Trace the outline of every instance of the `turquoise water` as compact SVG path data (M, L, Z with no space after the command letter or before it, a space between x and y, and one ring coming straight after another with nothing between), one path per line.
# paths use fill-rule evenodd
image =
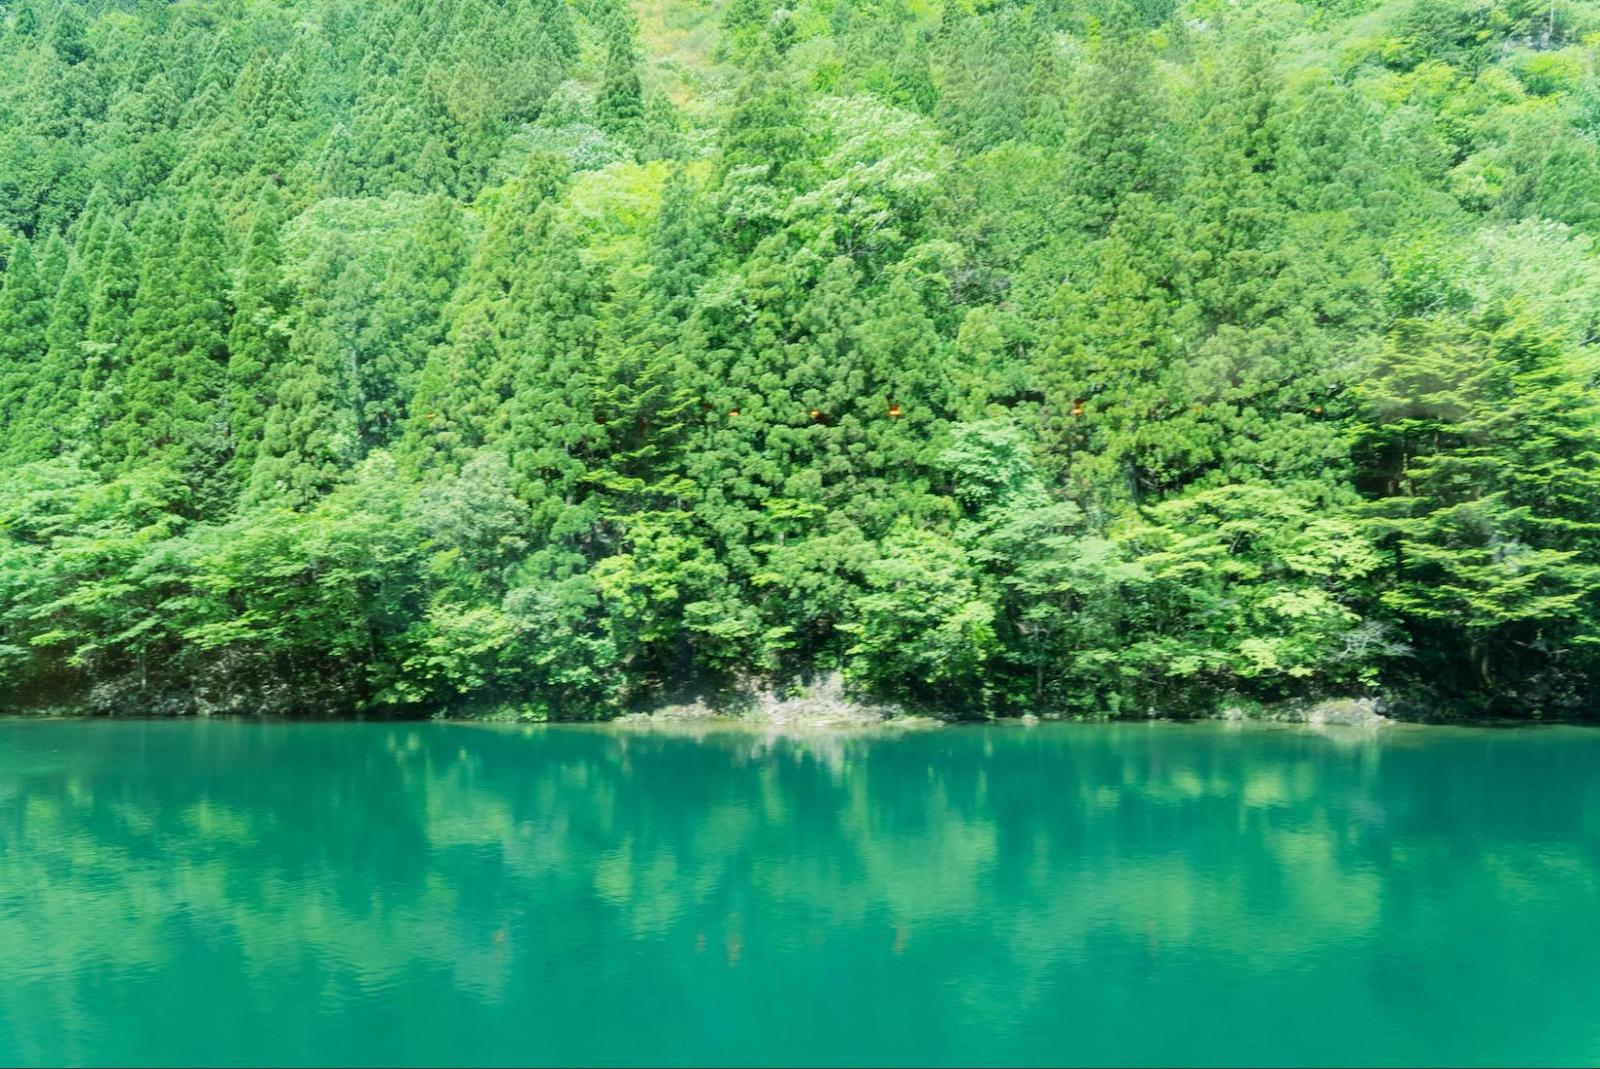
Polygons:
M451 725L0 722L0 1063L1436 1063L1600 1063L1600 731L1395 728L1379 735L1178 724L956 728L885 737L773 738L731 731L702 737L577 728L506 730Z

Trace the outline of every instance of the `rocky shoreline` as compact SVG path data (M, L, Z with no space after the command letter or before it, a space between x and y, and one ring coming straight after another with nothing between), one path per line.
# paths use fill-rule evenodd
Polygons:
M724 724L783 729L830 729L923 728L963 722L962 718L915 711L896 704L870 701L852 692L837 672L816 678L806 684L781 689L752 681L733 691L665 703L654 708L623 714L607 723L625 727L701 724ZM1203 720L1232 722L1277 723L1376 729L1399 722L1387 715L1383 699L1368 698L1289 702L1251 709L1231 705L1212 715L1164 716L1152 711L1149 720ZM1008 718L1004 722L1025 726L1073 719L1048 712Z

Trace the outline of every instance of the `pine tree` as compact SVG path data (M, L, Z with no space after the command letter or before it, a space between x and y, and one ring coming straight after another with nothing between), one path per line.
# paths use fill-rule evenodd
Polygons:
M660 209L657 218L652 251L651 291L658 299L660 311L675 327L687 319L694 305L694 295L710 273L716 251L712 238L711 213L701 194L691 183L684 169L680 166L673 171L663 189Z
M50 29L49 38L55 54L68 64L79 64L91 58L93 54L86 37L87 25L83 15L75 5L66 4L58 7Z
M780 186L794 186L805 164L806 135L803 97L769 46L753 54L745 68L745 74L730 109L722 137L718 173L725 177L734 171L748 171L761 181Z
M478 449L500 434L513 381L513 355L506 342L526 321L513 306L512 293L527 259L542 240L552 217L545 204L563 188L567 170L561 159L545 154L533 155L518 178L504 192L447 312L446 340L430 354L413 394L400 452L419 470L456 471Z
M432 353L418 380L401 449L415 472L442 475L459 470L496 432L510 388L509 369L502 358L500 341L492 321L492 309L486 300L454 304L447 340Z
M369 330L363 340L364 404L362 415L363 437L369 448L387 446L399 434L429 355L444 343L448 326L446 311L471 249L463 229L460 210L450 199L432 198L387 265Z
M1560 338L1514 306L1491 308L1467 321L1407 319L1396 324L1375 374L1358 385L1364 416L1358 445L1368 485L1378 491L1368 516L1389 557L1391 581L1381 596L1418 640L1419 670L1430 684L1472 695L1493 710L1524 708L1527 703L1585 706L1600 668L1594 651L1600 638L1600 527L1592 505L1600 491L1600 456L1592 446L1600 423L1600 407L1590 386L1595 370L1592 354L1570 351Z
M67 243L59 233L52 233L44 243L43 250L36 261L38 284L49 300L56 294L65 275L70 258L70 249Z
M1071 124L1069 118L1068 79L1063 71L1058 48L1051 35L1042 34L1036 39L1028 88L1025 126L1028 139L1035 144L1053 147L1063 145Z
M1178 345L1188 314L1167 278L1176 220L1148 195L1133 193L1124 197L1109 234L1094 245L1093 283L1086 287L1067 283L1059 289L1050 307L1051 322L1041 357L1045 398L1042 428L1054 445L1049 456L1070 475L1080 501L1110 508L1129 500L1148 501L1181 488L1216 461L1220 446L1219 406L1195 380L1203 369L1190 366Z
M725 227L732 231L734 247L745 253L777 226L776 209L807 184L811 170L804 97L769 45L752 53L725 121L716 168L716 180Z
M873 298L856 333L864 376L860 392L852 402L862 426L867 447L857 453L854 462L869 508L863 526L883 530L906 505L906 499L926 491L952 408L951 347L938 328L934 316L948 294L948 278L939 260L930 259L909 258L894 266L888 287Z
M578 57L579 50L578 41L567 6L566 0L533 0L533 8L540 36L549 42L555 56L567 64Z
M767 28L771 21L774 5L772 0L732 0L723 12L719 45L720 57L738 63L768 41Z
M919 35L903 44L896 54L890 72L892 89L888 97L891 103L923 115L930 115L934 112L938 98L938 92L933 79L928 47L923 38Z
M512 361L512 388L500 442L528 500L554 510L574 504L582 477L598 455L605 432L596 419L594 395L598 333L596 313L600 295L579 257L580 244L572 228L558 219L548 203L539 209L541 237L521 263L499 326L505 351Z
M1284 263L1274 247L1283 228L1282 208L1270 184L1277 154L1276 124L1272 120L1278 87L1273 59L1264 40L1254 34L1232 50L1207 89L1210 99L1191 150L1194 166L1184 199L1187 221L1188 287L1212 323L1260 323L1272 310L1265 302L1270 284Z
M69 231L71 242L70 252L91 274L96 268L96 261L103 248L105 237L109 232L108 227L114 211L110 196L103 185L95 184Z

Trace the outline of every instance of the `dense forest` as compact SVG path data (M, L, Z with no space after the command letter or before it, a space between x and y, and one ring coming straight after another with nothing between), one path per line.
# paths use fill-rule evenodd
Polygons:
M586 718L762 680L781 687L837 671L863 694L946 714L1191 715L1307 697L1380 695L1414 715L1586 716L1600 675L1600 9L1594 0L861 0L66 0L7 0L0 8L0 698L5 709Z

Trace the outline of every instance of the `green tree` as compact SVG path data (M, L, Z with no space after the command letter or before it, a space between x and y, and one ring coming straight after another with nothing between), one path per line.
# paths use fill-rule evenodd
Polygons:
M16 243L11 249L0 294L0 423L9 448L15 448L14 438L31 385L35 380L47 346L47 331L51 310L51 297L34 257L31 244L24 240Z
M93 285L84 347L85 359L81 388L82 409L71 425L86 434L91 454L102 461L106 455L106 430L121 412L125 377L132 347L133 313L140 273L132 239L126 228L118 224L111 228Z
M626 141L633 141L640 135L645 113L632 27L627 9L619 5L605 22L606 61L604 77L595 101L595 116L602 129Z
M291 296L282 273L282 253L279 237L282 221L281 201L270 185L257 207L244 247L243 260L233 290L233 315L228 336L227 403L231 439L230 482L240 487L249 479L265 429L265 422L281 372L289 334L284 318Z
M77 443L70 430L82 400L80 392L85 364L84 342L90 314L91 299L88 284L80 267L74 263L68 270L57 293L45 335L46 353L17 420L17 435L13 442L13 453L20 457L42 459L74 447Z
M227 257L220 218L212 205L203 200L193 203L174 246L176 219L171 209L161 208L147 230L140 254L141 270L132 323L133 345L123 389L123 412L107 434L125 468L152 461L181 472L195 491L197 506L208 511L220 506L226 494L219 477L228 459L228 436L225 409L228 313Z
M1397 322L1380 368L1360 389L1367 419L1362 428L1363 475L1375 492L1368 521L1384 548L1387 583L1381 599L1417 639L1420 677L1495 711L1523 706L1562 708L1583 702L1593 673L1600 569L1595 562L1599 530L1591 506L1600 469L1593 442L1600 411L1592 397L1593 354L1569 349L1560 336L1514 308L1492 308L1465 322L1408 319Z

